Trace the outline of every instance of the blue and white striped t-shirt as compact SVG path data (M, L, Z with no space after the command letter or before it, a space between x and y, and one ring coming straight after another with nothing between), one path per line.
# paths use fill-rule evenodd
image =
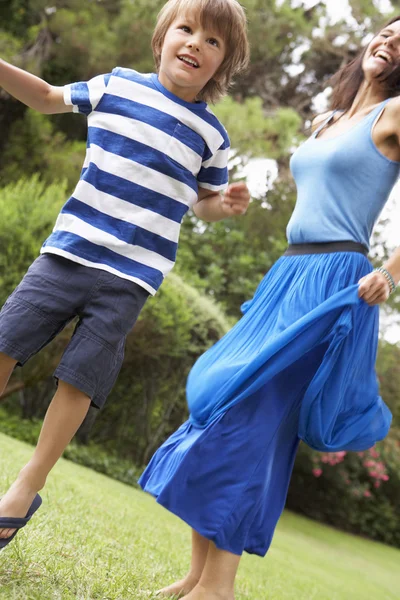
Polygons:
M182 100L163 87L155 74L141 74L131 69L115 68L111 74L98 76L85 83L75 83L64 87L64 103L74 106L74 111L86 114L88 118L87 152L79 183L61 210L52 233L40 251L57 254L84 265L105 270L135 282L154 294L174 264L181 222L185 213L198 200L198 186L217 192L227 186L228 176L227 168L229 141L226 131L204 102L190 103Z

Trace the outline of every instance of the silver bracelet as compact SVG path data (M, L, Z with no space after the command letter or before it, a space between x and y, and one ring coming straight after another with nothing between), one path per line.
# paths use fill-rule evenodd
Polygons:
M379 267L373 270L379 272L385 277L389 285L390 292L388 293L392 294L395 290L396 288L396 284L392 276L389 272L388 270L383 267Z

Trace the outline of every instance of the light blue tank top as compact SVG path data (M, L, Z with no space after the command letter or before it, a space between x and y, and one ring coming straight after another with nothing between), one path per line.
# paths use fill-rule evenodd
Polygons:
M290 166L297 188L298 195L295 208L287 227L287 236L289 243L293 244L350 240L362 243L368 248L371 234L374 226L400 173L400 163L390 160L379 151L373 141L372 130L375 123L389 99L379 105L349 130L330 139L318 138L318 132L332 119L333 114L313 133L311 137L296 150L291 159Z

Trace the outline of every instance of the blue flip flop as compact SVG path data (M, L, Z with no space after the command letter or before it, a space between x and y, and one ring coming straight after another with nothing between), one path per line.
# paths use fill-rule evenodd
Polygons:
M0 539L0 550L4 548L11 542L18 532L21 529L27 524L33 515L38 509L42 503L42 499L38 493L34 499L29 509L25 518L0 517L0 529L17 529L9 538Z

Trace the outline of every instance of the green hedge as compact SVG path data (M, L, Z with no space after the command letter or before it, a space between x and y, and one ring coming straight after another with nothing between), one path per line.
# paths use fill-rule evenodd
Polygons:
M104 410L91 416L97 419L89 433L90 439L123 457L131 459L137 464L145 464L157 448L184 420L187 414L185 387L187 376L196 359L231 327L231 323L215 303L186 283L177 275L171 273L165 281L156 297L149 299L132 333L128 336L124 364L116 385L109 397ZM81 434L80 441L88 441Z
M25 272L38 255L42 244L51 231L58 213L66 197L66 184L62 183L47 185L40 181L37 176L30 179L23 179L0 189L0 303L2 304L20 281Z
M99 446L92 444L85 446L79 445L73 441L67 448L64 453L63 457L73 462L87 467L120 481L133 486L137 486L137 480L141 473L142 469L134 465L131 461L123 459L106 451ZM37 442L42 423L41 419L22 419L15 414L11 414L3 408L0 408L0 431L5 434L34 446Z

